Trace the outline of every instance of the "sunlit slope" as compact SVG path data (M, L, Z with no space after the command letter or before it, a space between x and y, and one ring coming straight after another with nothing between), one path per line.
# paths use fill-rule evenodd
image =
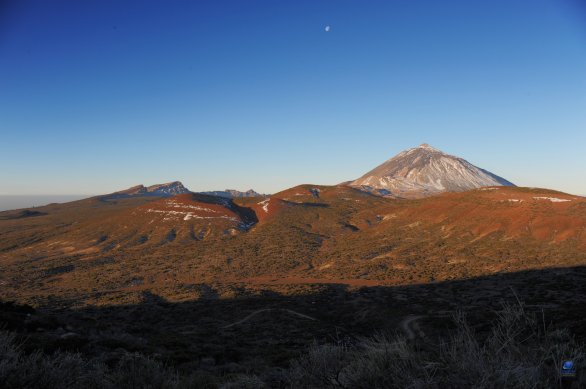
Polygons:
M493 187L458 193L450 193L419 200L395 201L385 206L355 214L352 223L363 228L341 241L329 253L329 258L337 258L327 263L328 267L324 272L334 275L351 273L355 276L400 281L412 281L423 282L547 266L566 266L586 263L586 200L582 198L548 190L507 187Z
M586 199L554 191L511 187L491 187L412 200L382 198L347 186L302 185L267 197L228 199L211 196L188 194L167 198L137 198L102 201L98 198L56 206L38 208L39 215L0 214L1 247L0 262L5 270L0 276L6 296L67 296L92 301L97 293L107 292L116 302L143 290L155 290L172 299L188 298L195 284L210 283L241 284L279 280L288 283L349 281L386 284L426 282L526 269L586 264Z
M228 199L191 193L178 195L170 198L144 197L113 199L95 198L67 204L37 208L38 215L18 217L21 212L7 213L5 226L8 239L0 249L20 249L50 253L65 244L77 250L84 249L94 252L102 252L144 245L149 247L172 243L186 243L210 237L234 234L244 231L257 221L253 211L241 208ZM6 245L12 236L14 241Z

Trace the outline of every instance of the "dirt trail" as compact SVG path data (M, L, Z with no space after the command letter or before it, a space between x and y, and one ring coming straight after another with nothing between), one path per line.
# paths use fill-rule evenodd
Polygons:
M242 319L222 327L224 329L230 328L237 325L242 324L250 319L256 315L260 313L272 311L283 311L288 313L302 318L311 320L315 321L316 319L310 316L294 311L289 309L279 308L267 308L265 309L261 309L253 312Z
M405 333L408 339L411 340L415 339L417 336L421 337L425 337L424 333L416 322L420 319L426 317L421 315L410 315L405 318L400 322L399 326Z
M399 326L404 332L409 340L412 340L418 337L425 337L425 333L420 328L416 322L426 316L420 315L409 315L402 320L399 324ZM272 311L282 311L301 318L315 321L317 319L290 309L282 308L266 308L264 309L256 310L240 320L221 327L223 329L227 329L244 323L259 314Z

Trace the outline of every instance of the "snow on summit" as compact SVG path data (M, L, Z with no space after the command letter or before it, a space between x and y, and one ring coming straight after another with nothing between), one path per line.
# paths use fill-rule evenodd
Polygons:
M443 192L455 192L490 186L515 186L512 183L492 173L478 167L461 158L447 154L425 143L417 147L403 151L351 183L351 186L372 192L388 191L391 195L401 197L422 197Z

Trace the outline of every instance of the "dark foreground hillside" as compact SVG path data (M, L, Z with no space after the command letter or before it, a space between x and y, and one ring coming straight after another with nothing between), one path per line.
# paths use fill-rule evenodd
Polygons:
M203 297L197 300L173 303L145 291L142 303L129 305L76 307L63 299L36 309L8 304L2 304L0 320L3 326L0 380L8 387L90 387L342 387L347 388L426 387L557 387L559 366L563 359L572 358L581 366L584 350L581 345L586 339L586 267L573 267L528 271L428 284L390 287L350 287L338 284L294 286L296 293L289 289L280 292L274 288L255 291L245 291L233 298L219 298L212 287L202 285Z

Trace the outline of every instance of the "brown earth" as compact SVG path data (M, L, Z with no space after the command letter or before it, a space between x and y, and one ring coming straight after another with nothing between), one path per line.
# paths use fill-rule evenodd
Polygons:
M69 203L0 213L0 326L20 333L26 350L71 350L112 363L128 352L137 351L162 360L185 372L204 371L218 378L235 373L275 372L316 342L351 344L362 337L380 333L400 333L423 347L433 347L454 325L449 316L463 310L477 334L487 334L501 302L525 301L525 309L539 314L545 324L569 329L580 341L586 341L586 241L586 199L543 189L497 187L414 200L380 198L345 186L302 185L268 197L229 200L211 196L187 194L171 198L145 197L122 198L98 197ZM1 304L9 300L32 305L37 309Z
M0 212L0 282L3 286L0 298L39 305L58 300L74 300L81 305L137 302L145 289L174 302L195 297L189 287L200 283L223 285L220 295L232 296L236 287L257 288L252 285L293 285L297 284L400 285L434 282L523 270L586 265L586 199L550 190L508 187L485 188L459 193L448 193L420 200L389 199L375 196L344 186L324 186L302 185L265 198L226 199L207 195L184 194L170 198L144 197L116 199L99 197L70 203L35 208L35 217L12 218L23 210Z

